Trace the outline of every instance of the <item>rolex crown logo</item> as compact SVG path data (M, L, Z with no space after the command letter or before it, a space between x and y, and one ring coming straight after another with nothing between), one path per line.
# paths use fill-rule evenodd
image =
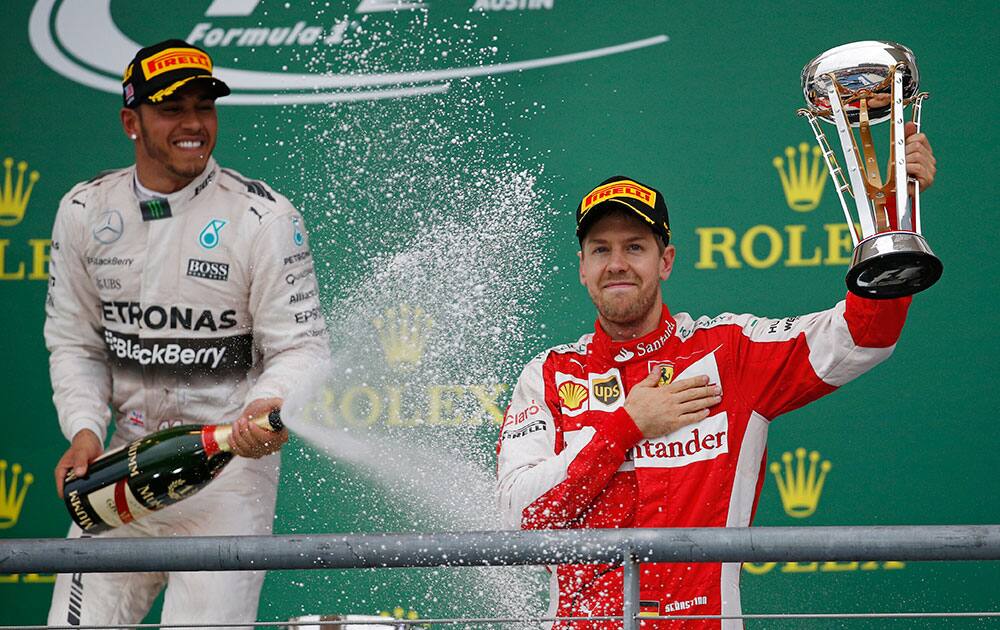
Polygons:
M793 211L806 212L815 209L819 204L828 174L826 168L822 167L821 148L813 145L811 152L808 144L804 142L798 145L798 160L796 160L796 149L790 146L785 149L785 158L777 156L771 161L779 174L787 204Z
M820 454L816 451L809 452L808 471L806 465L806 449L800 448L795 450L794 465L792 452L786 452L782 455L783 469L781 464L774 462L770 465L770 470L776 479L782 503L786 513L793 518L804 518L812 515L816 510L827 474L833 465L827 460L820 462Z
M12 528L17 522L24 502L28 487L35 480L31 473L25 474L20 489L18 485L21 477L22 468L20 464L16 463L11 466L12 475L9 484L7 474L8 464L7 460L0 460L0 529Z
M397 308L390 308L386 310L383 317L377 318L373 322L383 348L385 359L390 366L414 366L419 364L423 355L426 338L433 323L431 319L420 306L413 308L406 304L402 304Z
M25 186L25 177L28 167L27 161L18 162L16 181L14 181L13 172L14 158L6 157L3 163L5 172L2 191L0 191L0 226L15 226L22 220L34 186L40 176L38 171L32 171L29 176L27 186Z

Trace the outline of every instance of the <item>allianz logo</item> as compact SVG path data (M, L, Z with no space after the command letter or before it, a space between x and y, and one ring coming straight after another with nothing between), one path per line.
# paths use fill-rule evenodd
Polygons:
M623 54L670 41L664 33L581 50L579 42L592 41L587 33L564 39L566 45L578 48L546 56L491 63L491 59L504 57L504 51L496 50L491 58L471 66L371 73L363 71L360 54L357 68L348 68L338 75L323 64L309 64L313 56L301 52L304 47L335 46L343 43L363 24L368 33L391 27L392 17L410 13L434 14L431 3L406 0L356 0L344 7L346 15L322 24L316 20L283 20L265 9L260 0L213 0L175 27L190 42L214 53L226 49L238 49L239 67L215 66L215 73L231 87L233 94L219 102L225 105L284 105L402 98L447 92L455 80L517 72ZM109 0L36 0L29 21L29 39L36 54L52 70L73 81L102 92L121 94L121 71L142 44L116 24ZM541 8L547 4L533 0L489 0L470 4L469 21L491 11ZM129 2L129 13L139 21L163 20L163 4ZM273 61L275 53L287 51L287 68L277 72L254 69L255 62ZM540 11L535 14L552 21L558 19L554 11Z

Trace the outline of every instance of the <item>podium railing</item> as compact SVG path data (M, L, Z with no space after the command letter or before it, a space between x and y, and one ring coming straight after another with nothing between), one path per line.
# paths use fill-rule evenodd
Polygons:
M43 539L12 539L0 541L0 573L68 573L170 571L211 571L548 565L579 563L611 563L623 565L624 614L622 618L624 630L638 629L640 562L783 562L877 560L922 561L1000 561L1000 525L971 525L967 526L872 526L510 531L404 534L340 534L210 537ZM1000 617L1000 611L942 613L878 613L778 615L783 618L921 617L949 616ZM526 621L530 619L482 619L392 620L393 624L456 623ZM724 616L670 615L657 619L720 618ZM740 618L771 618L775 615L747 615Z

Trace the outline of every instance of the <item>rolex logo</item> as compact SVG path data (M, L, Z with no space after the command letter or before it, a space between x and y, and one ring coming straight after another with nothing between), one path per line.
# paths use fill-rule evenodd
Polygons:
M386 310L383 317L373 320L373 324L378 332L386 361L391 366L416 366L423 356L426 338L433 324L431 319L420 306L413 308L406 304L402 304L397 308L390 308Z
M818 206L828 174L821 156L821 149L817 146L813 146L811 152L808 144L804 142L798 145L798 157L796 161L796 149L790 146L785 149L785 159L777 155L772 162L779 174L787 204L793 210L801 212L811 211Z
M16 463L11 466L12 475L8 484L8 478L7 474L8 464L7 460L0 460L0 529L12 528L17 522L23 505L28 487L35 480L31 473L25 474L20 489L18 485L21 477L22 468L20 464Z
M25 177L28 167L27 161L18 162L16 182L13 173L14 158L8 157L3 161L5 173L2 191L0 191L0 226L15 226L22 220L34 186L40 176L38 171L32 171L29 176L27 186L25 186Z
M804 518L812 515L816 510L826 476L832 465L828 460L820 461L820 454L816 451L809 452L808 471L806 463L806 448L797 448L794 455L795 463L791 452L784 452L781 458L784 466L774 461L769 467L776 480L782 503L786 513L793 518Z

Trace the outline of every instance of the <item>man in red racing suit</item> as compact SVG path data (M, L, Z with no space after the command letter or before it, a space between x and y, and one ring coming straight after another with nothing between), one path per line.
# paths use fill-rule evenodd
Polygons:
M746 314L694 318L685 313L672 314L661 300L660 281L668 278L673 262L666 208L659 191L619 176L606 181L585 198L578 211L578 234L581 238L580 275L600 313L593 333L541 353L523 369L505 417L498 445L499 501L507 526L526 529L660 527L749 527L763 483L767 432L772 419L835 390L891 355L911 299L867 300L852 294L829 310L798 317L769 319ZM739 563L643 564L640 581L640 610L657 615L740 615ZM622 615L622 568L607 564L553 566L551 617ZM742 629L740 620L646 621L642 627ZM556 627L620 628L620 622L567 622ZM931 183L934 157L920 136L930 175L922 184Z

